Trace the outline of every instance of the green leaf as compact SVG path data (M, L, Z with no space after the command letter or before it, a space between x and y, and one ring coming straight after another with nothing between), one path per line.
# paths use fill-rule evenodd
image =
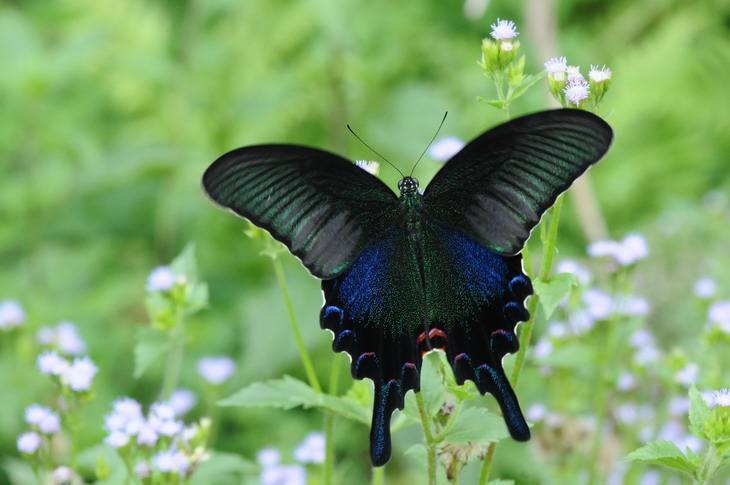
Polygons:
M194 285L197 281L198 276L197 267L195 256L195 244L191 242L187 244L181 253L171 262L170 267L176 275L183 275L186 277L188 284Z
M444 353L440 351L432 351L424 356L421 372L421 391L423 394L424 403L429 416L434 416L440 409L444 401L446 390L442 374L444 367Z
M574 275L567 273L562 273L552 276L548 279L536 278L533 283L535 294L538 296L547 320L552 314L560 302L565 298L569 296L573 288L578 286L578 281Z
M544 72L536 75L528 75L524 77L520 86L515 89L510 98L510 102L522 96L528 89L541 80L544 76Z
M711 410L696 387L692 386L689 391L690 406L689 415L689 425L690 431L697 436L707 439L707 436L705 430L705 425L710 417Z
M692 476L695 472L699 463L693 461L686 457L676 445L668 441L659 440L651 442L636 450L627 455L626 459L630 461L635 461L650 464L659 465L686 473Z
M505 105L505 102L501 100L497 99L482 99L482 100L491 106L495 107L499 109L504 109Z
M329 411L348 419L370 425L370 408L351 396L335 396L318 393L304 382L289 376L285 376L281 379L251 384L229 397L217 403L221 406L259 407L270 407L284 409L290 409L295 407L312 408L318 408Z
M137 338L137 342L134 348L134 378L137 379L141 377L149 367L162 357L171 348L171 342L167 334L152 328L143 328L138 331Z
M454 423L449 430L444 436L445 441L452 443L479 442L496 442L509 436L509 434L502 417L489 411L484 408L478 408L474 407L465 410L458 415Z
M220 452L214 451L209 458L198 467L191 477L190 482L193 485L221 484L232 483L241 483L242 475L253 474L259 472L259 466L237 454Z

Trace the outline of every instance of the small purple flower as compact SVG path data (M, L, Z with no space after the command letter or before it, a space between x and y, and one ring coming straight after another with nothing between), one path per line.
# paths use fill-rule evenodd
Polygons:
M730 333L730 300L725 301L714 302L708 309L708 319L712 325L717 326L722 331L726 333Z
M587 310L593 319L600 320L605 320L612 314L615 306L613 300L609 294L599 289L592 288L587 290L583 293L582 298Z
M324 435L321 433L310 433L294 451L294 458L301 463L308 464L308 463L317 464L323 463L325 459L325 450L326 444Z
M152 271L148 277L146 287L148 292L165 292L171 290L175 284L177 277L171 268L167 266L159 266Z
M78 355L84 353L86 349L86 344L80 336L75 324L67 321L61 321L56 328L56 339L59 350L63 353L69 355Z
M491 35L493 39L498 40L509 40L515 38L519 33L517 32L515 23L513 21L497 19L496 23L491 25Z
M716 295L717 289L717 285L714 279L708 277L704 277L695 281L693 288L694 295L702 299L707 299L711 298Z
M114 448L123 448L128 444L130 440L130 436L123 432L119 431L112 431L103 441Z
M545 70L549 76L558 81L563 81L565 78L565 74L567 71L567 61L565 57L553 57L544 63Z
M596 65L591 65L589 72L589 78L591 82L597 83L601 83L610 80L612 76L612 72L610 68L606 67L605 65L600 67Z
M49 375L60 376L64 374L70 365L68 361L60 356L56 351L47 351L40 354L37 359L37 365L41 373Z
M182 453L176 450L169 450L160 452L153 457L153 463L156 469L164 473L175 473L181 476L185 475L190 465L188 458Z
M12 300L0 301L0 330L8 330L21 325L26 321L26 314L20 304Z
M219 385L225 382L235 372L236 366L233 360L225 356L214 356L200 359L198 363L198 372L200 376L210 384Z
M271 447L267 447L260 450L257 454L257 460L259 464L263 467L269 467L277 465L281 462L281 457L280 452L276 449Z
M167 404L173 409L175 416L183 416L189 412L197 403L197 399L194 393L188 389L177 389L172 394Z
M542 338L536 343L533 350L533 354L535 358L539 360L543 359L547 357L552 353L553 349L553 345L549 340Z
M690 387L691 385L696 384L697 380L699 376L699 364L691 362L677 372L674 377L676 381L686 387Z
M74 391L79 392L84 392L90 390L92 382L98 370L92 360L88 357L83 357L79 358L76 358L71 366L66 369L62 376L62 380Z
M18 437L16 442L18 451L22 453L29 454L34 454L40 447L42 442L42 438L38 433L31 431L22 434Z
M721 390L711 391L707 394L703 394L703 398L704 398L709 407L713 408L718 407L730 407L730 388L720 389Z
M278 465L270 467L265 467L262 471L260 479L261 485L306 485L306 470L301 465Z
M541 404L537 403L531 406L527 409L526 416L527 420L533 423L536 423L541 421L545 418L547 414L547 410L545 406Z
M582 101L586 100L589 96L590 87L586 81L581 79L571 80L570 79L564 90L565 97L568 102L578 107Z
M573 274L576 278L582 285L586 285L590 282L591 278L591 274L589 270L584 266L573 260L567 260L567 259L559 262L556 268L556 273L566 273Z
M635 388L637 384L636 379L634 375L628 372L624 372L619 375L617 382L617 389L624 392L629 391Z

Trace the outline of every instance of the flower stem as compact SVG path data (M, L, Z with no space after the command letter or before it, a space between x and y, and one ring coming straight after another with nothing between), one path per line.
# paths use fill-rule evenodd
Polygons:
M427 455L427 462L428 484L431 485L436 485L436 448L432 432L429 418L426 409L422 394L418 391L415 395L417 405L426 443Z
M323 391L316 374L310 357L300 331L293 304L284 275L283 269L280 260L276 257L272 257L272 263L279 286L285 303L294 337L307 378L311 387L320 394Z
M372 476L371 485L383 485L384 483L384 467L373 467L372 472Z
M184 327L185 325L184 318L179 318L178 323L171 332L171 347L168 354L163 379L160 400L167 401L178 385L183 360L184 348Z
M323 481L324 485L331 485L333 482L334 468L334 441L333 437L334 431L334 423L335 415L331 412L326 412L325 417L324 429L325 435L325 459L323 473ZM340 367L338 364L338 354L335 354L332 360L329 379L328 393L331 395L336 395L337 391Z
M528 309L530 316L529 320L520 326L519 333L520 347L515 360L515 364L511 376L511 385L516 388L520 378L531 339L538 306L538 298L536 294L530 298ZM556 251L556 245L563 200L562 194L551 210L551 215L547 237L544 248L539 277L544 280L550 275ZM497 443L491 443L485 456L479 480L479 485L485 485L488 481L494 455Z

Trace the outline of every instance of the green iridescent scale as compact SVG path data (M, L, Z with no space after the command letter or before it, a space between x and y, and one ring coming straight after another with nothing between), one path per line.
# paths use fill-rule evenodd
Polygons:
M518 348L514 325L529 318L523 302L532 290L529 278L522 272L519 252L542 215L571 183L606 152L613 136L610 127L598 117L583 111L565 109L537 113L510 121L478 136L443 166L421 196L416 179L406 177L399 182L400 197L372 175L339 156L316 149L289 145L265 145L241 148L225 154L208 168L202 182L212 200L261 226L286 245L322 283L326 301L320 316L320 324L334 333L333 349L351 354L353 378L374 380L375 392L371 438L371 460L377 467L388 461L391 452L389 422L393 409L402 408L406 391L418 391L422 353L435 348L444 348L458 381L473 380L481 392L494 394L514 439L528 440L529 430L502 369L502 357Z

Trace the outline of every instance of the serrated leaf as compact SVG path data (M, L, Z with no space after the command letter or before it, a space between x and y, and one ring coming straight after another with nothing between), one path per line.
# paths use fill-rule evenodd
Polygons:
M710 416L711 410L696 387L692 386L689 391L690 406L689 413L689 427L694 435L707 439L707 436L705 430L705 424L708 420Z
M270 381L255 383L245 387L229 397L218 402L219 406L262 407L268 407L284 409L291 409L296 407L311 408L318 408L330 411L342 417L369 425L371 417L369 407L348 396L335 396L318 393L304 382L289 376L284 376L284 378Z
M135 379L140 378L150 366L160 359L172 346L167 334L152 328L145 328L138 331L137 337L137 341L134 348L134 371L133 375Z
M549 279L536 278L533 282L534 289L545 314L545 318L549 319L552 314L562 300L569 296L573 288L578 286L578 282L575 276L569 273L562 273L551 276Z
M483 443L492 442L496 442L509 436L509 434L502 417L489 411L484 408L469 408L460 413L452 426L444 436L445 441L452 443L479 442Z
M698 463L694 463L682 453L682 452L675 444L668 441L660 440L651 442L647 444L627 455L626 459L630 461L635 461L650 464L659 465L686 473L691 476L695 473Z

